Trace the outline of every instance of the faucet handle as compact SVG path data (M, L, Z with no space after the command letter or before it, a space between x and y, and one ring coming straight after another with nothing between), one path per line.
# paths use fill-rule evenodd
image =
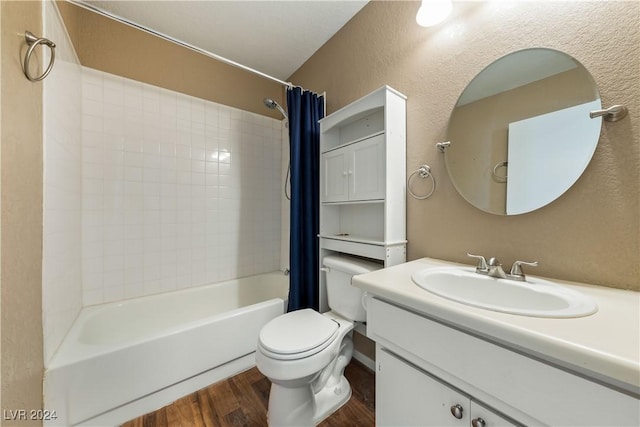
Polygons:
M467 256L477 259L478 259L478 264L476 268L476 270L481 270L486 271L488 268L486 260L484 256L467 253Z
M533 262L517 261L515 261L512 266L510 271L510 275L513 276L525 278L522 270L521 265L534 266L538 266L538 262L537 261Z

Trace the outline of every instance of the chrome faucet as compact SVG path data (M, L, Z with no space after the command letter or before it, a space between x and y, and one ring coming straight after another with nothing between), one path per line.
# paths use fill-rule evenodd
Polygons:
M491 257L488 262L485 260L484 256L467 253L467 256L478 259L478 264L475 271L476 273L492 277L520 281L526 281L526 277L522 270L522 265L537 266L538 262L515 261L512 266L509 274L505 273L499 261L495 257Z
M504 279L508 277L507 276L498 260L495 257L491 257L487 264L488 268L487 275L491 277L500 278Z

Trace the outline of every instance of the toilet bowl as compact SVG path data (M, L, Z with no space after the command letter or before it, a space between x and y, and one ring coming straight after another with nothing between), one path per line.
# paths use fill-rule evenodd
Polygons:
M344 375L344 370L353 355L353 344L351 336L355 321L365 321L366 315L361 303L362 291L351 286L351 276L382 268L379 264L347 256L327 256L323 260L327 276L327 295L331 311L322 314L310 309L299 310L282 315L267 323L260 332L256 355L257 367L272 383L269 399L268 418L269 426L312 426L319 423L348 401L351 395L351 388Z

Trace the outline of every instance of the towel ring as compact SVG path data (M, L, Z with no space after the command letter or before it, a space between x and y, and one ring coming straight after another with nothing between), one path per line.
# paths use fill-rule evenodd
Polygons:
M25 31L25 37L26 43L30 46L26 53L23 64L23 71L28 80L35 82L43 80L51 72L55 59L55 43L45 38L39 38L35 36L29 31ZM29 64L32 55L36 47L41 44L48 46L51 51L51 57L50 62L43 74L37 77L30 76L29 68Z
M503 162L498 162L494 167L492 173L493 178L496 182L503 183L507 182L508 177L508 173L506 171L504 175L500 175L496 172L499 168L503 167L507 170L508 166L508 162L506 161L501 161Z
M423 200L429 198L434 192L436 187L436 183L435 179L431 173L429 165L421 165L418 169L410 174L407 180L407 190L412 197L419 200ZM415 194L411 189L411 179L417 174L422 179L427 178L427 177L431 178L432 184L432 189L428 194L420 196Z

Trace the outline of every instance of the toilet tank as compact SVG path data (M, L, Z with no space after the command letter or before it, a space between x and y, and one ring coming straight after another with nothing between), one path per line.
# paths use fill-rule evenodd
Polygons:
M324 257L323 264L325 266L328 303L331 310L347 319L355 321L366 321L366 313L361 301L362 299L363 291L351 285L351 280L354 275L361 274L381 269L383 265L353 257L342 255L333 255Z

